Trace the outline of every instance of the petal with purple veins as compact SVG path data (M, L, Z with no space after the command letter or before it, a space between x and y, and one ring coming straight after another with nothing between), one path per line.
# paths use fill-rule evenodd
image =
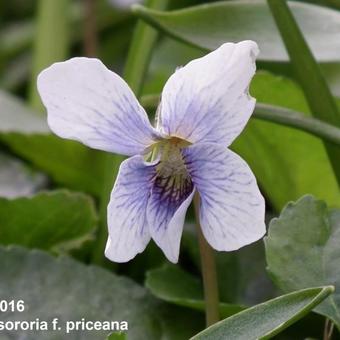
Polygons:
M220 251L229 251L236 250L259 239L264 235L266 230L264 221L265 209L265 204L264 199L259 190L255 177L246 162L233 152L219 145L211 143L204 143L191 146L183 150L183 153L188 171L197 190L200 196L200 221L203 233L205 237L212 247Z
M79 141L90 147L106 151L128 155L140 154L160 136L151 125L145 112L138 102L135 96L124 80L116 74L107 69L98 59L84 58L74 58L64 62L56 63L41 72L38 78L38 89L43 102L48 112L48 122L51 130L60 137Z
M250 117L254 109L255 101L248 93L248 88L255 71L255 58L258 53L258 47L254 41L244 41L239 43L226 43L216 50L201 58L192 61L175 72L169 79L164 87L158 121L159 129L166 134L179 137L192 143L203 142L213 142L228 146L240 134Z
M145 163L141 156L135 156L126 160L121 164L117 180L112 191L107 213L108 217L109 237L105 253L106 257L115 262L127 262L144 250L150 239L150 235L146 217L146 210L152 184L155 173L155 165Z
M170 164L163 164L161 161L156 169L157 173L153 185L147 209L147 219L151 235L156 243L162 250L170 262L177 263L179 255L180 243L186 212L192 200L194 192L194 188L192 182L185 169L181 169L181 165L172 160Z

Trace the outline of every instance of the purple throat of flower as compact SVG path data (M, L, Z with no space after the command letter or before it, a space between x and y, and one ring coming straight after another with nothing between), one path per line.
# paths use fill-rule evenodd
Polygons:
M156 161L155 172L152 180L154 184L153 190L164 204L175 205L183 201L192 193L194 185L187 169L187 165L182 153L183 149L191 145L191 143L178 137L169 137L161 140L151 146L151 150L147 155L145 159L147 161Z

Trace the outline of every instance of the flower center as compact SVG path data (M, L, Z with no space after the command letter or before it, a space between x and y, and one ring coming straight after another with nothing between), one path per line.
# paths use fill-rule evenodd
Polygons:
M185 164L181 150L191 144L176 137L171 137L170 139L166 139L161 142L159 146L159 151L160 161L156 167L155 186L171 201L183 201L191 192L193 188L193 185Z

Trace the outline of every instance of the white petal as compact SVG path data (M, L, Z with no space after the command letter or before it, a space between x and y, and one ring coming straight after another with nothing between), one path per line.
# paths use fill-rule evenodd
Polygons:
M166 225L160 224L156 218L156 214L148 210L148 222L150 227L150 231L153 239L157 245L161 248L168 260L173 263L177 263L178 261L180 249L180 244L186 213L187 210L193 198L194 189L191 194L185 199L175 211L173 215L169 216L170 217Z
M190 178L182 181L181 186L178 186L178 181L173 180L172 176L165 176L164 178L159 174L155 178L152 188L147 209L147 219L151 236L158 246L162 249L168 260L174 263L177 263L179 255L180 243L185 217L186 212L192 200L194 192L194 189Z
M60 137L79 141L90 147L106 151L128 155L141 154L157 137L157 133L152 127L144 110L139 104L133 93L123 79L106 68L98 59L82 58L74 58L64 62L56 63L41 72L38 78L38 89L43 102L48 112L48 122L51 130Z
M122 162L117 180L111 194L111 198L108 207L108 216L109 238L105 252L106 257L115 262L127 262L144 250L150 239L150 235L146 219L146 212L149 195L155 170L153 165L145 164L141 156L136 156Z
M264 221L265 215L265 203L263 198L257 185L255 177L246 162L233 152L219 145L211 143L203 143L189 147L183 151L189 173L191 174L193 182L201 198L200 211L200 220L203 233L210 245L217 250L224 251L230 251L238 249L259 239L264 235L266 230Z
M228 42L204 57L192 61L178 70L170 77L163 90L159 122L159 126L162 132L187 140L193 143L200 142L213 142L228 146L242 131L253 111L255 104L255 99L250 96L248 92L249 83L255 72L255 58L258 53L258 48L256 43L252 41L244 41L236 44Z

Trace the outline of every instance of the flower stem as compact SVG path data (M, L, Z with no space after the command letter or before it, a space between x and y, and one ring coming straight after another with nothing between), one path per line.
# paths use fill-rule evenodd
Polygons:
M97 22L96 24L97 18L97 0L85 0L84 4L85 8L84 32L84 54L88 57L95 57L97 54Z
M140 95L145 74L149 65L153 48L157 40L157 32L146 24L139 20L136 27L127 57L127 61L124 70L124 78L138 98ZM107 207L113 185L118 173L120 163L124 158L118 155L113 155L107 154L105 160L105 167L103 177L103 184L99 210L100 210L100 223L96 242L93 253L92 262L100 265L104 264L104 250L108 235L107 228ZM168 0L147 0L145 5L150 8L162 10L167 6Z
M216 264L215 262L214 251L205 239L200 225L199 220L200 198L198 193L196 191L194 198L194 203L196 222L199 244L201 259L201 269L203 281L204 289L205 302L206 316L206 323L207 327L219 321L219 298L217 278Z
M334 323L330 320L327 318L326 317L324 329L323 340L331 340L334 328Z

